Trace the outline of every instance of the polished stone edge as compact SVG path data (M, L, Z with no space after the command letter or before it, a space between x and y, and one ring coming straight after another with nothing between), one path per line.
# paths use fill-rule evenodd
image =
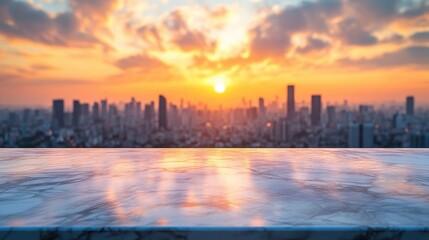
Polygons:
M368 239L399 240L405 239L420 240L429 240L429 227L118 227L81 227L0 227L0 240L13 240L24 239L47 240L78 240L83 239L88 240L103 239L128 240L126 239L181 240L190 240L205 239L209 240L226 239L237 239L241 240L265 239L270 240L275 239L290 240L307 239L311 240L316 239L353 239L364 240Z

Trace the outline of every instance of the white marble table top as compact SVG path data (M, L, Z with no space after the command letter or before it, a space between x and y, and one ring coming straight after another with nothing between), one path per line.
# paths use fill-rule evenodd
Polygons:
M0 149L0 226L201 226L429 226L429 150L422 149L196 149Z

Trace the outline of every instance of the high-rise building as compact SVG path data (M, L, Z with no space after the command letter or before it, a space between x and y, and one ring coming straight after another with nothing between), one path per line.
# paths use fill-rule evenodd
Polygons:
M252 121L256 120L258 116L257 112L257 108L255 107L250 107L246 109L246 116L247 120Z
M351 148L359 148L360 146L360 137L359 124L349 124L348 129L348 147Z
M360 129L361 127L361 147L366 148L372 148L374 145L374 125L371 123L364 123L366 124L361 124Z
M158 115L158 117L159 129L167 130L167 102L166 98L162 95L160 95L159 98Z
M65 126L65 122L64 105L64 100L60 99L57 99L53 100L53 127L56 128L61 128Z
M140 120L141 116L142 109L141 104L141 102L137 102L136 105L136 116L137 120Z
M366 123L364 124L350 124L348 128L348 147L351 148L372 148L374 145L374 127L372 123Z
M169 114L169 119L168 117L169 123L169 125L171 129L178 129L179 127L179 113L177 105L170 103Z
M359 105L359 112L358 119L360 123L367 123L371 122L371 118L370 113L372 111L373 107L370 105Z
M99 106L98 102L94 102L92 109L93 119L94 121L98 121L100 117L100 113Z
M406 99L406 114L409 116L414 116L414 97L412 96L408 96Z
M321 123L321 112L322 108L321 97L320 95L313 95L311 99L311 120L312 126L319 126Z
M393 119L393 127L398 130L402 130L401 131L405 128L406 128L406 121L405 116L401 113L398 112L394 114Z
M260 117L264 118L266 115L266 109L264 101L264 98L259 98L259 113Z
M413 148L429 148L429 132L425 133L412 133L410 136L410 147Z
M287 88L287 118L289 119L293 119L295 115L295 86L293 85L288 85Z
M28 124L30 123L31 115L32 110L27 108L23 110L23 118L22 120L23 124Z
M79 124L81 116L81 108L80 101L78 100L74 100L73 103L73 111L72 122L75 127L79 126Z
M101 116L103 119L107 119L108 115L108 107L107 109L108 104L107 99L103 99L102 101L101 99Z
M145 104L144 113L144 121L149 123L150 122L152 121L152 108L150 104Z
M335 127L336 121L336 111L335 106L327 106L328 125L329 128L331 128Z
M89 120L90 114L89 107L90 107L88 103L81 103L80 109L81 111L81 119L82 119L80 123L80 124L84 123L82 124L87 124Z

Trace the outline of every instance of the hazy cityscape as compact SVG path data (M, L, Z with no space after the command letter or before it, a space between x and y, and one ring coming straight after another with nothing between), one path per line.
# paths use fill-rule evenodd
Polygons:
M178 104L168 103L168 96L160 95L158 101L143 103L133 98L128 103L122 104L109 103L107 99L92 103L85 103L74 99L71 112L65 111L65 102L61 99L53 99L52 109L43 109L1 110L0 147L180 147L292 147L305 148L309 147L354 148L388 148L392 147L415 148L429 148L429 110L420 108L416 111L414 96L404 96L404 107L388 106L376 108L370 105L348 106L347 101L340 105L331 105L323 104L323 96L311 95L311 105L298 107L295 98L295 85L287 85L286 90L286 99L277 97L274 101L267 103L264 98L259 98L256 105L244 99L242 108L209 110L206 106L198 106L182 101Z

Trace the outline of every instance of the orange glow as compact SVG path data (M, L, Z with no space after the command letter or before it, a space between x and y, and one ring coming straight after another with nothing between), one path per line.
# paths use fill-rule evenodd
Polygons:
M324 101L339 103L346 99L351 103L374 104L393 101L402 101L405 95L414 95L420 104L429 104L427 58L424 53L413 58L420 48L429 51L428 42L415 42L410 38L414 33L427 31L427 27L418 27L416 23L428 21L427 14L407 18L399 17L380 22L374 30L356 29L356 36L360 32L366 33L375 39L374 44L352 44L345 41L339 23L349 19L350 3L346 2L337 15L307 12L307 5L298 0L296 6L306 16L321 16L317 20L330 31L320 32L313 29L301 29L293 23L284 23L283 15L290 5L275 4L261 9L252 0L245 3L217 4L214 0L207 4L183 4L179 7L171 1L149 4L144 1L108 1L101 7L91 7L90 3L68 9L56 9L75 17L76 32L65 33L57 30L63 27L56 26L55 15L47 1L36 6L33 1L19 1L28 5L29 10L42 11L50 17L46 20L48 32L20 35L18 30L0 31L0 83L0 105L13 106L50 106L53 98L63 98L68 104L74 99L90 102L106 98L111 102L119 102L134 97L145 102L155 100L160 93L164 94L170 102L178 102L183 98L194 102L204 102L210 108L238 106L242 98L255 99L262 97L271 102L277 94L283 102L285 98L285 86L292 83L296 85L296 101L309 101L311 95L317 93L322 95ZM353 16L365 29L367 17L362 11ZM9 28L17 27L20 19L13 19L13 14L7 12ZM283 29L283 24L292 28L284 31L284 41L271 29ZM395 33L402 37L403 41L389 41ZM319 43L315 49L311 49L312 38L316 38Z

